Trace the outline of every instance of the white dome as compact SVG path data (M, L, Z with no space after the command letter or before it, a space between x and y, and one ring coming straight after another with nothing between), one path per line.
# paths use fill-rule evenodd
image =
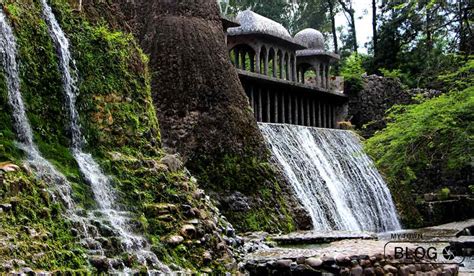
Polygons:
M270 19L260 15L250 10L244 10L246 11L239 12L236 18L236 20L240 23L241 27L231 28L227 31L231 35L247 34L256 33L261 33L270 35L289 40L293 40L291 36L284 26Z
M324 50L325 46L324 35L323 37L322 33L317 30L309 28L307 28L297 33L294 38L296 42L297 42L305 46L310 49Z

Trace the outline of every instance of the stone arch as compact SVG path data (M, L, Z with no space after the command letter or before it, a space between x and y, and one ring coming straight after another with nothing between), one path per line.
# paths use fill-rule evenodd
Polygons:
M250 71L254 72L255 68L255 52L254 48L249 45L245 44L238 44L233 47L229 52L230 57L232 62L236 68Z

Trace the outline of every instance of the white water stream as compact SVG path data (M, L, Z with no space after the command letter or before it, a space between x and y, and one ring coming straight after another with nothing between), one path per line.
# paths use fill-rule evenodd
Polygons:
M272 124L260 123L259 126L276 161L281 168L302 204L310 214L315 230L324 231L338 230L359 231L372 231L379 232L400 229L400 225L390 192L371 160L364 152L358 139L351 131L315 128L291 125Z

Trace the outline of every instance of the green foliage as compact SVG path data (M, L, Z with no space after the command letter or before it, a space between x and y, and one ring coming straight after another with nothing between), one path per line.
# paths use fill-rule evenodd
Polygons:
M451 192L449 188L445 187L441 189L438 192L438 198L441 200L445 200L449 199L450 195Z
M362 88L362 77L366 70L363 67L363 59L361 55L354 52L353 54L346 58L342 66L341 73L348 85L352 86L354 89L359 90Z
M474 194L474 185L469 185L468 187L471 194Z
M447 70L442 73L438 78L444 85L445 89L449 90L460 91L470 87L474 87L474 54L465 59L461 56L457 56L456 59L458 65L456 66L455 70Z
M367 152L376 160L377 167L385 174L392 191L398 202L406 205L402 208L409 209L410 191L415 188L417 181L424 180L424 189L430 189L430 185L434 185L436 179L428 180L425 174L430 171L436 171L438 175L448 176L454 178L462 178L464 168L469 168L474 149L473 144L474 127L472 123L474 116L474 86L460 92L454 91L436 98L427 100L419 104L406 106L396 106L391 109L388 118L389 122L386 129L377 133L365 143Z
M380 70L383 76L387 78L400 79L401 79L402 73L400 69L389 70L384 68L380 68Z

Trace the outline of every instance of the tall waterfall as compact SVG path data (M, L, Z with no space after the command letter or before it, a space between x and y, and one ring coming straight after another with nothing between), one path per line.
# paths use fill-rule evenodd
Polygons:
M149 250L149 244L143 237L133 234L129 227L127 213L119 210L115 203L115 195L113 187L108 176L103 173L98 165L90 154L86 153L83 149L85 141L82 135L78 112L76 108L76 96L78 92L77 83L77 71L70 50L69 42L54 15L46 0L41 0L43 7L43 16L48 26L49 33L55 45L59 58L59 66L62 73L63 88L66 99L66 103L70 118L70 127L72 135L72 150L75 158L84 177L91 186L97 203L100 206L101 212L107 219L111 226L117 231L121 238L124 248L127 252L135 254L139 261L145 265L151 261L153 268L157 268L164 272L169 273L170 269L159 261L156 255Z
M71 195L71 191L70 184L62 174L56 170L56 168L41 155L34 141L33 132L26 114L25 107L20 90L20 86L19 67L17 61L17 46L15 37L12 29L8 22L6 17L2 9L0 9L0 52L4 70L8 93L8 102L12 109L12 114L14 126L17 136L17 146L23 150L26 154L27 162L35 171L38 178L50 180L48 182L55 184L53 188L53 195L58 194L66 206L68 210L73 210L74 204Z
M377 232L400 229L400 225L390 192L371 160L363 151L359 139L350 131L304 127L300 126L260 123L259 126L271 150L275 160L281 168L300 201L310 214L315 230L324 231L337 230L360 231L373 231Z

